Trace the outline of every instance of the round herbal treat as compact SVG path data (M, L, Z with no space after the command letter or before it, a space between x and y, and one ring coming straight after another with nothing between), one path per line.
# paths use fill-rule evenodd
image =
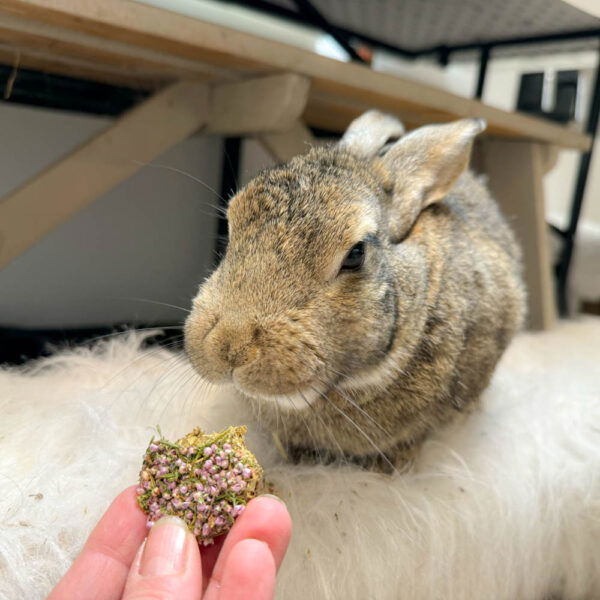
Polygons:
M263 471L253 454L245 446L246 426L228 428L221 432L206 435L198 428L174 443L161 437L157 440L152 439L144 456L137 499L139 505L148 516L149 527L162 516L174 515L182 518L202 545L212 544L214 538L229 531L235 520L243 511L248 501L256 495L258 486L262 479Z

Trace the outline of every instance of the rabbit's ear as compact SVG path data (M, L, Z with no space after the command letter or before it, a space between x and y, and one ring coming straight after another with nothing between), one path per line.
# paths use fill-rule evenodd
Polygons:
M353 121L348 128L339 142L339 146L348 150L353 154L362 158L372 158L381 153L388 142L395 141L404 134L405 129L401 122L393 116L374 110L370 110Z
M425 207L443 198L450 190L457 179L468 166L470 158L474 137L486 128L486 122L481 119L464 119L449 124L426 126L413 131L398 141L377 161L386 174L391 190L391 204L389 213L392 242L401 240L411 228L419 214Z

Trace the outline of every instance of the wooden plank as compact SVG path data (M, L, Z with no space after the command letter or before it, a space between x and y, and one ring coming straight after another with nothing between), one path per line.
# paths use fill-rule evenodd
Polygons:
M245 135L266 132L283 132L291 128L303 112L307 101L310 83L308 78L293 74L282 74L245 81L219 84L212 87L210 117L207 131L228 135Z
M180 82L170 86L127 113L106 130L40 174L0 200L0 267L4 266L35 243L45 234L100 196L126 179L160 154L201 127L208 117L208 88L203 84L192 82Z
M333 98L315 89L311 89L309 102L303 116L303 120L313 126L334 131L344 131L352 121L371 108L373 106L367 101L363 101L346 98ZM409 130L422 125L452 120L453 114L446 112L413 108L408 109L388 102L381 106L382 110L395 114Z
M362 65L339 62L302 49L202 21L139 3L123 0L3 0L0 10L74 31L121 42L130 46L147 48L160 53L187 58L209 66L256 73L295 72L310 77L313 88L328 96L334 103L349 99L366 105L392 111L435 112L448 115L446 121L467 116L485 118L488 122L488 133L497 135L543 141L565 147L586 150L590 145L590 137L571 129L530 116L506 112L428 85L392 75L375 72Z
M265 134L257 136L258 140L272 156L277 162L282 163L286 162L295 156L306 152L315 141L310 130L306 127L302 121L297 120L291 128L284 132L271 134Z
M0 42L4 48L10 48L21 55L21 65L39 69L45 59L47 68L69 75L80 73L87 67L93 79L97 79L97 73L103 73L103 79L112 83L135 85L142 83L148 88L156 88L178 79L219 80L235 79L239 76L236 72L203 64L193 60L163 53L147 48L134 46L117 41L29 20L9 14L2 14L0 21ZM64 68L55 68L62 64Z
M489 178L488 183L490 190L510 222L522 247L525 270L525 279L528 290L528 327L536 330L549 329L554 325L556 318L554 287L548 243L548 228L546 223L544 207L543 174L549 156L541 144L513 141L486 139L479 142L477 154L478 163Z
M0 43L0 63L7 65L14 65L17 78L21 69L29 69L107 84L146 90L159 89L172 81L171 77L162 77L136 72L127 71L104 64L92 64L88 61L79 59L75 56L54 55L43 51L33 50L25 46L15 45L10 46ZM3 90L5 97L7 92Z

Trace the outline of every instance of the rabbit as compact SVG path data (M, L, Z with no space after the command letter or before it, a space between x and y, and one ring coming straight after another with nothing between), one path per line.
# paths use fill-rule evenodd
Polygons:
M467 169L475 136L486 127L481 119L464 119L448 124L424 126L404 135L403 125L393 117L371 110L352 122L338 144L313 148L284 165L265 170L232 198L228 208L229 243L221 264L200 287L184 327L184 349L195 369L210 382L235 386L293 461L343 461L382 471L395 471L411 464L427 435L474 408L506 346L524 321L525 299L520 251L513 234L481 180Z

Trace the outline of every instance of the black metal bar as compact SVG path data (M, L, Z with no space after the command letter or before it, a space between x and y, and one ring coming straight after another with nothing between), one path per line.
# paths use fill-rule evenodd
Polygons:
M380 48L399 55L403 57L411 60L416 58L416 53L401 47L355 31L349 29L336 26L336 29L352 38L356 39L363 42L372 47Z
M309 0L292 0L296 6L299 12L305 19L309 23L331 35L342 48L348 53L352 60L359 62L365 62L363 59L350 44L348 36L343 33L337 28L333 26L312 4Z
M522 45L560 41L565 41L578 39L597 38L600 36L600 28L589 29L558 33L546 34L535 36L525 36L493 40L478 41L462 44L446 46L436 46L414 51L415 57L431 54L439 54L440 50L445 47L452 52L472 50L480 49L484 45L489 46L490 48L513 45Z
M21 104L99 115L116 116L131 108L149 96L151 91L130 87L118 86L64 76L23 68L15 69L12 65L0 64L0 100L8 103Z
M229 199L237 192L240 171L241 149L242 137L226 137L223 143L223 149L220 192L219 205L220 210L217 216L217 235L215 243L215 257L214 264L217 266L226 250L228 230L227 225L227 220L223 213L227 208Z
M598 58L591 104L585 129L586 133L592 137L592 144L589 150L583 153L580 158L577 178L574 193L569 224L565 234L565 241L556 268L559 315L567 317L569 313L568 296L568 279L578 224L581 212L584 195L600 116L600 47L598 53Z
M557 235L562 239L566 239L568 235L567 231L565 231L553 224L549 224L551 231Z
M449 66L450 59L451 53L450 49L446 46L440 46L437 55L437 60L439 65L443 67Z
M477 85L475 93L475 98L481 101L483 93L487 71L491 48L486 45L481 47L480 52L480 58L478 76Z
M144 339L143 346L168 346L171 350L183 348L181 321L153 322L144 323L135 321L125 323L116 323L111 325L81 328L39 329L31 329L0 326L0 365L17 365L46 356L54 354L59 348L76 345L92 345L100 339L133 329L155 329L160 332Z

